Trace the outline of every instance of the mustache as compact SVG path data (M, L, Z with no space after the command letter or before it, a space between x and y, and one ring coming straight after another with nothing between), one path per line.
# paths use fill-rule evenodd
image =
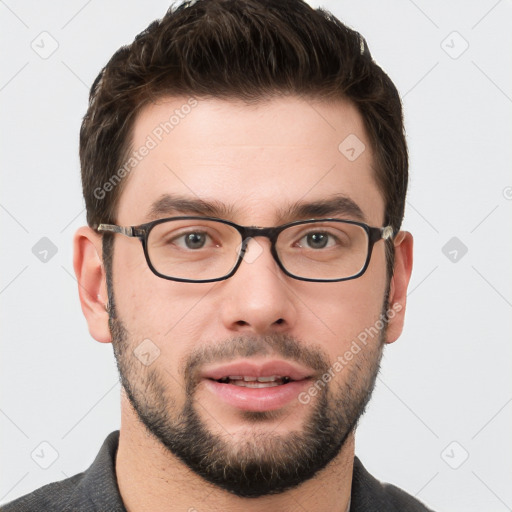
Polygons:
M193 388L199 382L199 374L201 367L207 364L226 362L241 358L248 358L258 356L276 356L283 359L296 362L321 374L327 372L330 364L328 354L320 346L308 346L294 337L286 334L278 333L264 336L241 335L218 342L205 344L188 355L181 366L184 370L185 382Z

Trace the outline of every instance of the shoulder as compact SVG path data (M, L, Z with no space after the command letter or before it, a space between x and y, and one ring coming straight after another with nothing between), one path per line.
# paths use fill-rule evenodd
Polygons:
M0 512L51 512L55 511L62 512L75 512L79 510L85 512L107 511L112 512L126 512L117 485L115 470L115 458L117 450L119 437L119 431L114 431L106 438L99 452L90 467L85 471L64 480L48 484L1 507Z
M48 511L57 510L61 511L70 510L75 506L75 501L73 495L83 479L85 473L80 473L64 480L48 484L1 507L0 512L28 512L46 510Z
M351 512L358 512L360 511L369 512L373 511L377 512L434 512L425 506L422 502L395 486L390 484L381 482L371 475L364 467L359 459L355 456L354 463L354 468L352 488L351 507Z

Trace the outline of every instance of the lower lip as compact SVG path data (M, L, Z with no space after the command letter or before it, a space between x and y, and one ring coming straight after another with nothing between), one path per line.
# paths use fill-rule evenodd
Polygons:
M210 379L206 379L205 384L208 389L226 403L239 409L248 411L259 412L270 411L280 409L298 398L298 396L309 383L309 379L304 379L300 381L293 381L283 385L261 388L252 388L218 382Z

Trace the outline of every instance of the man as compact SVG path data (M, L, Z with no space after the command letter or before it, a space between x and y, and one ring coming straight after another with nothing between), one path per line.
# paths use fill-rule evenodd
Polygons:
M2 510L159 511L295 510L322 511L423 511L429 509L399 489L376 481L354 455L354 431L373 390L384 345L394 342L402 331L407 289L412 267L412 236L401 230L407 184L407 153L399 95L389 78L373 61L364 39L323 10L314 10L299 0L201 0L174 8L114 55L92 86L89 107L80 132L80 155L88 224L76 232L74 264L82 307L92 337L103 343L112 342L123 388L121 431L110 434L88 471L42 488L5 506Z

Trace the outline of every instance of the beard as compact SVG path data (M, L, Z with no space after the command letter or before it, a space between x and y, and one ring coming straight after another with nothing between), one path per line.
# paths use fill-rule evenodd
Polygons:
M109 293L109 321L114 351L122 385L131 405L149 434L194 472L208 482L239 497L252 498L281 493L298 486L326 467L340 452L349 436L354 430L370 399L379 370L387 322L377 338L366 345L336 377L327 384L320 379L332 366L325 351L318 347L307 346L295 338L284 334L264 336L237 336L220 342L204 344L187 356L180 372L184 379L183 392L185 396L184 406L178 408L167 383L174 377L165 369L153 363L145 367L132 353L137 343L116 313L112 294ZM303 422L303 428L283 434L274 431L263 423L279 418L281 411L254 412L239 411L240 416L249 427L235 438L222 427L220 433L213 432L198 413L208 410L196 399L200 380L197 373L205 364L257 356L272 355L297 362L316 371L317 375L310 383L319 382L318 393L307 405L293 405L291 415L299 407L307 407L309 411ZM386 299L381 316L385 320L388 304Z

